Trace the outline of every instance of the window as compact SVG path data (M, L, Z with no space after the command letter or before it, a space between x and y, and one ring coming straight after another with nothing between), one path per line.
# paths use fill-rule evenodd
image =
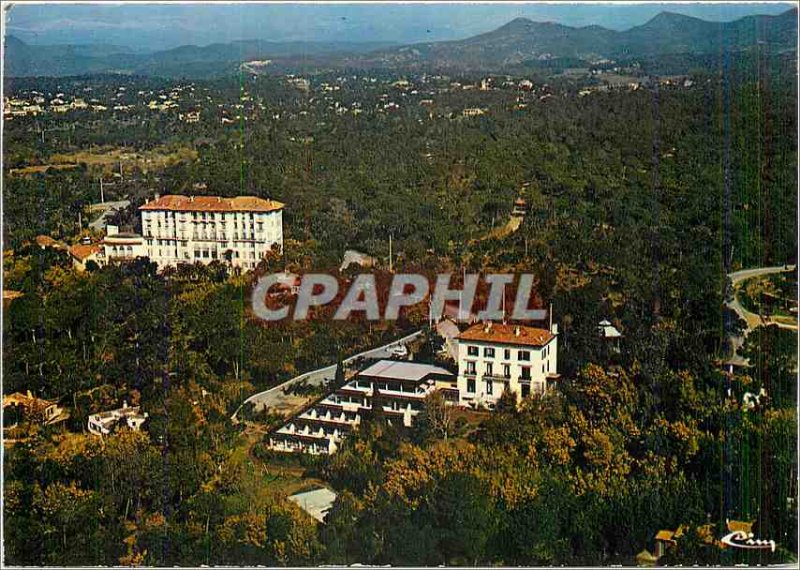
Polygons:
M524 383L521 387L521 394L522 398L527 398L530 394L530 386Z
M545 371L545 366L546 365L542 364L542 371L543 375Z
M478 356L479 354L479 350L477 346L468 346L467 348L467 352L469 356Z
M476 389L476 383L474 379L468 379L467 382L467 392L470 393L475 393Z
M486 365L486 370L485 374L488 376L492 376L493 374L493 363L491 362L487 362Z
M493 394L493 382L490 380L486 382L486 394L490 395Z
M524 351L520 350L519 352L518 350L518 359L522 361L530 361L530 352L528 351Z
M509 379L511 376L511 368L509 364L504 364L503 367L503 374L504 378Z
M525 366L521 367L521 379L526 380L530 380L531 378L530 367L528 366Z
M504 349L504 359L506 360L510 360L511 358L511 350L509 349Z
M484 348L484 357L490 358L494 358L495 354L495 350L494 348L490 348L486 347L488 348Z
M476 363L471 361L466 363L466 374L476 374Z

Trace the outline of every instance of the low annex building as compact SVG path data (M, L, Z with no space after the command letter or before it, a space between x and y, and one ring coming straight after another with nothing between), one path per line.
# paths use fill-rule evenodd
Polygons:
M103 250L103 255L106 261L127 261L147 256L144 239L139 235L135 233L123 232L118 232L117 226L107 225L107 235L101 243Z
M390 422L408 427L412 425L414 418L422 411L426 397L440 388L454 389L455 376L445 369L431 365L402 361L380 360L361 372L345 385L310 406L277 430L270 434L268 447L276 451L308 453L313 455L334 453L343 439L368 416L383 416Z
M482 405L492 408L507 389L521 399L533 393L542 394L560 378L557 372L557 325L553 325L551 330L520 325L498 324L489 322L474 325L458 335L458 381L459 401L461 405L474 407Z

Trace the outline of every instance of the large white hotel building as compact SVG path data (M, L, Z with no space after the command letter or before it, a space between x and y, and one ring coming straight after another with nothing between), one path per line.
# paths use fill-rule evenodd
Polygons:
M160 267L173 266L179 263L209 263L215 260L228 261L234 266L253 270L262 258L276 245L283 248L282 212L284 205L279 202L251 196L239 196L235 197L166 195L146 202L140 209L142 221L142 236L145 254Z

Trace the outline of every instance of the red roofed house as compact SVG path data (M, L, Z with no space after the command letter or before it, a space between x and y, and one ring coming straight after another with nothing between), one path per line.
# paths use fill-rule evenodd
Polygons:
M461 405L493 407L506 389L523 399L533 393L542 393L558 379L557 368L557 324L552 331L527 326L487 323L473 325L457 337L459 370L458 379L459 401Z
M283 203L251 196L239 196L231 198L208 196L157 195L155 199L140 207L144 242L149 258L161 267L185 263L200 262L206 264L214 260L229 261L232 265L246 269L253 269L275 244L283 247L282 218Z
M100 266L104 265L103 249L100 244L77 244L70 247L69 251L73 262L73 266L79 271L85 271L87 262L93 261Z

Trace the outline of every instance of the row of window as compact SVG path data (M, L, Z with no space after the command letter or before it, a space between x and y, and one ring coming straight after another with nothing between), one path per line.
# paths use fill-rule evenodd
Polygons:
M418 391L416 387L407 385L400 382L391 382L389 383L385 382L381 383L376 381L375 385L375 389L382 390L388 390L400 392L417 393ZM368 389L372 387L373 382L369 380L359 380L355 383L357 387Z
M466 361L466 367L465 374L472 375L476 375L477 373L475 361ZM531 366L520 366L521 373L519 378L523 379L530 379ZM502 378L511 379L511 364L502 364ZM494 376L494 364L491 362L486 362L484 376ZM550 371L550 363L549 359L546 363L542 363L542 374Z
M474 394L476 393L476 383L475 379L467 379L467 393ZM530 388L531 388L529 384L522 384L521 387L521 394L523 398L530 396ZM487 381L485 387L485 395L493 395L493 384L491 381ZM543 390L539 389L538 391L540 392Z
M169 235L164 236L161 232L154 234L147 228L144 232L144 237L149 238L148 243L152 242L154 237L159 246L163 240L165 246L177 239L184 241L188 239L186 232L181 232L180 237ZM244 232L235 232L232 238L234 241L243 240L266 241L270 239L275 240L278 236L271 234L264 234L259 231L258 233ZM229 241L228 233L223 232L218 234L211 232L192 232L192 240L207 240L205 239Z
M219 212L178 212L167 210L154 215L147 215L148 219L154 219L159 220L163 219L170 220L187 221L190 214L192 220L213 221L222 221L230 216L236 220L253 221L256 215L262 220L267 215L262 213L256 214L249 212L227 212L223 213ZM278 216L272 216L274 219Z
M467 392L473 394L476 392L476 383L475 379L467 379ZM486 381L486 387L485 392L488 396L493 394L493 382L489 381Z
M529 350L517 350L517 357L519 361L530 361L530 356L531 354ZM471 345L467 347L467 354L470 356L479 356L480 350L478 346ZM495 348L488 347L484 347L483 352L483 356L486 358L495 358ZM506 360L511 360L512 354L512 349L503 349L503 358ZM542 357L545 358L549 355L550 347L546 346L542 352Z

